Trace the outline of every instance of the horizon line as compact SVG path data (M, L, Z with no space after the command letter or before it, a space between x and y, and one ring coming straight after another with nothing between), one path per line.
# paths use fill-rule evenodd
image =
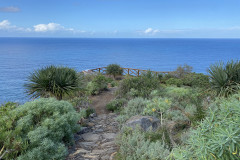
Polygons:
M236 38L230 38L230 37L228 38L224 37L226 38L217 37L219 38L209 37L200 37L188 38L184 37L186 38L180 38L178 37L174 38L170 38L162 37L164 38L156 37L33 37L35 36L31 37L16 37L12 36L8 37L1 37L0 35L0 38L47 38L62 39L240 39L240 37Z

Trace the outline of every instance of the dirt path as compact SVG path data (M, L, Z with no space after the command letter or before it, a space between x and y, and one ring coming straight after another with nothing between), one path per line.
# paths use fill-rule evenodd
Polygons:
M115 98L115 95L114 94L116 90L115 86L114 88L109 88L108 91L105 91L101 93L98 95L97 95L90 97L91 102L92 100L92 105L95 110L97 115L106 114L110 112L106 109L106 106L109 102Z
M89 118L88 121L88 127L82 127L81 131L76 135L75 136L75 147L70 150L69 149L70 153L66 159L67 160L113 160L116 153L118 149L116 144L115 143L115 138L117 137L118 131L118 122L114 119L118 116L114 113L110 113L108 114L103 114L96 116L98 117Z
M109 113L106 108L106 104L107 104L116 97L114 95L116 88L109 88L108 91L105 91L98 95L90 97L91 102L92 100L92 105L96 112L94 117L90 116L85 123L85 127L82 127L80 131L75 135L75 146L68 149L70 153L66 159L67 160L112 160L117 151L117 146L115 143L115 139L118 133L118 123L116 120L117 115L114 113Z

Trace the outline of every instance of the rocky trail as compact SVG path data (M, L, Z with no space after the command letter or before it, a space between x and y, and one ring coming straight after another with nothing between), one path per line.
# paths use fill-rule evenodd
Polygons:
M81 131L75 135L75 146L69 149L70 153L66 160L112 160L117 151L117 147L115 143L115 139L118 133L118 122L114 119L118 116L114 113L109 113L106 109L106 104L114 98L114 94L115 88L112 88L108 91L106 91L97 96L91 97L93 107L96 111L96 114L92 114L89 119L85 121L86 127L82 127Z

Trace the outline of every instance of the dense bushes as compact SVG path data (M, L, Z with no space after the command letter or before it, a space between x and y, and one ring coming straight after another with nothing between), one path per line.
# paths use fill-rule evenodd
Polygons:
M98 74L98 75L94 77L92 81L88 83L87 88L88 93L92 95L94 95L98 94L102 91L107 89L108 80L104 75L100 74Z
M212 88L217 92L217 95L226 97L230 95L238 92L240 88L240 61L230 61L225 64L222 62L211 65L209 70L208 71L210 75L210 79Z
M201 156L201 159L207 159L212 160L216 159L223 160L236 160L240 158L239 153L240 155L240 136L239 138L240 132L240 100L239 102L240 95L235 95L228 99L220 99L213 103L210 109L207 117L199 126L196 130L192 130L186 146L181 148L175 149L172 154L175 159L186 159L197 159Z
M7 159L17 159L21 160L32 159L44 160L57 159L64 159L67 154L67 150L66 145L72 144L74 141L73 133L79 130L79 125L77 125L78 120L80 119L80 115L76 113L73 107L70 103L63 101L58 101L52 98L48 99L39 99L32 102L28 102L14 109L14 107L9 105L0 107L1 111L0 122L0 146L3 146L4 148L3 152L9 152L2 158Z
M115 64L111 64L107 66L106 69L106 74L111 75L113 75L114 78L119 75L122 75L123 73L123 69L119 66L121 65Z
M209 76L207 75L205 75L201 73L190 73L186 75L185 75L183 79L182 80L184 85L194 87L205 88L209 89L210 85Z
M123 80L120 84L117 92L120 97L126 97L130 91L134 92L135 93L131 95L133 95L136 97L140 96L141 97L148 97L152 91L153 90L159 87L159 83L160 84L157 77L150 72L147 72L147 73L139 77L127 78Z
M198 73L192 72L192 67L187 65L183 65L185 66L180 66L175 70L177 71L169 72L171 73L165 75L161 78L161 82L168 85L175 85L179 87L183 85L192 87L196 87L205 89L209 89L210 85L209 76L207 75L201 74L203 73Z
M144 133L144 132L138 129L132 131L131 130L124 133L119 137L118 142L117 140L119 147L120 145L118 159L125 160L162 160L166 159L169 154L169 150L168 149L161 140L163 140L161 138L154 141L151 140L151 137L148 136L148 133Z
M25 84L25 87L28 94L33 98L44 97L48 97L53 96L60 100L62 99L64 95L69 94L73 91L79 90L80 88L79 84L80 84L79 78L77 72L73 69L66 67L58 67L51 65L53 66L48 66L38 70L34 71L28 78L28 83Z
M169 73L172 75L177 78L183 78L188 74L192 72L193 67L190 66L186 64L182 65L184 66L180 65L178 66L176 70L176 71Z
M167 80L166 79L166 84L169 85L175 85L179 87L183 85L183 81L181 79L175 78L171 78Z
M127 101L125 100L127 99L122 99L124 98L120 99L115 99L110 102L106 105L107 110L112 111L117 111L121 109Z
M120 123L121 124L122 124L131 117L137 115L144 115L143 110L144 112L145 107L147 106L148 100L142 98L142 97L138 97L133 99L128 102L127 106L124 107L117 119Z

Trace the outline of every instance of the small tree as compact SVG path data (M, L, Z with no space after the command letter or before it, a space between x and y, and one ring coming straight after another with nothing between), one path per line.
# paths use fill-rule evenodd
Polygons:
M114 78L114 80L117 75L122 75L123 73L123 69L119 66L121 65L115 64L112 64L108 65L106 69L106 73L110 75L113 75Z
M179 78L183 78L188 74L192 72L193 67L186 64L182 65L184 66L180 65L179 65L177 69L175 69L177 70L171 73L172 74L176 77Z
M65 94L69 94L73 91L75 91L79 89L79 79L76 71L73 69L66 67L59 67L55 66L51 65L53 66L48 66L38 70L34 71L28 78L28 82L24 85L27 91L28 95L31 95L32 98L44 97L48 97L52 96L58 98L56 99L61 100Z

